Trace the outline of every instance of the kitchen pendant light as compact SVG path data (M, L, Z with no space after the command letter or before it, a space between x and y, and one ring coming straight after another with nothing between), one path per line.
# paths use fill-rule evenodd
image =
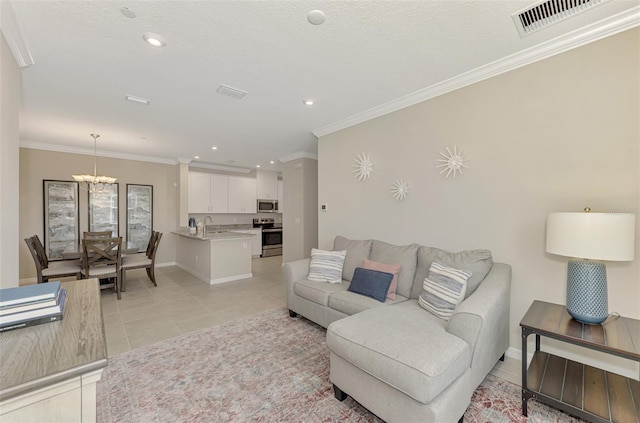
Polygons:
M83 174L77 175L72 175L73 179L78 182L83 189L86 189L91 192L100 192L104 191L117 181L117 178L106 176L97 176L97 138L101 135L97 134L90 134L94 142L94 174L92 175Z

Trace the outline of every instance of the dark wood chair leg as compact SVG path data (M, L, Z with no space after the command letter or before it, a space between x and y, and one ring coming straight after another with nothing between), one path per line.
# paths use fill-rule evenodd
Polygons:
M154 285L155 286L157 287L157 282L156 284L155 276L154 267L150 267L152 268L149 268L150 278Z
M341 402L345 400L346 399L348 395L344 392L338 387L334 384L333 383L334 394L335 398L339 401Z
M293 318L297 316L297 313L291 310L289 310L289 316Z
M120 291L122 292L126 292L126 270L122 269L124 270L121 270L121 282Z
M120 286L119 276L116 276L114 279L114 288L116 292L117 296L118 301L119 300L121 299Z

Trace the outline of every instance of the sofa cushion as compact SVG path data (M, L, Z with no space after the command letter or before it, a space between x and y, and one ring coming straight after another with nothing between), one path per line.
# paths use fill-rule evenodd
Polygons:
M333 283L341 283L342 271L345 259L346 251L326 251L312 248L311 255L311 259L307 279L314 281L323 281Z
M333 309L349 315L356 314L368 309L400 303L407 300L407 298L400 295L396 295L396 300L391 300L387 299L384 303L378 301L372 298L349 291L348 289L333 292L329 294L328 306Z
M399 273L401 268L401 264L392 265L388 264L380 263L366 259L364 259L362 266L364 269L368 269L375 270L383 272L391 273L393 277L386 296L388 299L395 300L396 298L397 285Z
M331 351L358 368L424 404L429 403L455 380L470 368L471 354L469 344L446 331L446 322L424 311L414 299L389 307L377 307L331 323L327 330L327 345Z
M468 271L457 269L443 265L434 261L430 267L428 275L423 284L423 291L418 299L419 305L431 313L444 320L448 321L457 306L463 301L466 289L468 279L472 274Z
M387 264L400 264L401 268L398 276L397 293L405 297L409 297L414 279L417 263L417 252L419 248L419 244L414 244L403 246L398 246L379 241L374 239L371 249L370 260Z
M336 250L346 250L347 252L343 269L342 280L351 281L356 267L361 266L364 259L368 259L371 251L372 240L350 240L341 236L336 236L333 249Z
M471 276L467 282L467 287L465 295L465 299L469 297L476 289L480 283L486 276L492 267L493 263L491 252L485 249L467 250L453 253L443 250L437 248L421 246L417 254L417 268L413 285L409 298L417 299L422 291L423 287L423 283L428 274L429 268L434 261L453 268L467 270L471 272Z
M332 284L324 282L305 280L295 282L293 289L295 294L303 298L323 306L328 306L330 293L331 294L335 292L345 291L347 288L346 283L340 284Z
M349 291L363 295L374 299L380 302L384 302L386 300L388 291L394 276L394 274L375 270L358 267L355 270L353 278L348 288Z

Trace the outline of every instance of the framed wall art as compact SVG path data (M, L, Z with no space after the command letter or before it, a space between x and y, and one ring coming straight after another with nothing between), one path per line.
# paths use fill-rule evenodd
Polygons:
M145 251L153 229L153 186L149 185L127 184L127 201L126 232L127 248L136 248L140 251Z
M78 182L53 180L43 180L44 228L44 247L49 260L61 260L63 251L73 252L78 251L80 238L79 211L79 187Z
M118 193L119 186L117 182L113 184L105 184L101 191L89 191L89 231L111 231L114 237L119 236L119 220Z

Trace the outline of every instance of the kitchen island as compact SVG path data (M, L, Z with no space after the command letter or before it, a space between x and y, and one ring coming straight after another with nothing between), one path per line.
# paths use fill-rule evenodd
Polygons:
M202 280L212 285L252 277L251 263L252 253L252 240L255 235L225 231L214 231L209 233L192 235L185 231L177 231L173 233L178 235L176 261L177 266L187 271Z

